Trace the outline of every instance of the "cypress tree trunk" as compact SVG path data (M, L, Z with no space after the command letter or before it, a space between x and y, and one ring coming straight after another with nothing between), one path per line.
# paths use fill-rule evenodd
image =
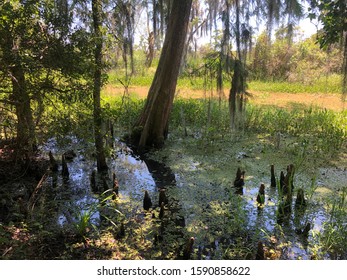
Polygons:
M15 104L17 120L17 147L18 151L25 150L31 152L35 150L36 143L35 134L35 127L32 114L30 102L30 97L27 91L26 86L25 76L22 68L20 63L11 68L12 80L12 98Z
M342 89L343 97L343 101L346 101L347 91L347 31L343 33L345 34L344 35L342 40L344 40L344 48L343 65L343 69L342 71L343 75L343 82Z
M172 7L167 31L157 70L148 94L148 98L143 111L136 125L138 129L134 129L133 138L133 142L141 149L147 146L153 147L160 147L163 145L168 133L168 122L173 103L180 66L182 56L186 39L187 30L192 2L192 0L175 0Z
M245 90L244 70L243 67L241 51L241 45L240 22L240 6L239 0L235 0L236 12L236 36L237 54L237 58L235 62L233 78L232 79L232 83L229 95L229 106L231 121L231 129L239 128L241 115L242 115L244 105L243 102Z
M6 33L4 33L0 41L0 48L2 56L2 63L8 66L6 75L7 75L11 78L12 92L8 99L7 103L15 106L15 112L17 119L17 125L16 129L17 135L16 141L17 147L17 151L19 154L24 151L31 153L35 150L36 144L35 126L32 113L29 92L28 94L25 73L20 53L21 45L20 35L14 34L10 30Z
M97 158L97 167L98 171L103 171L108 169L106 162L105 155L102 133L102 125L101 106L100 102L101 82L102 60L102 46L103 42L101 28L101 0L92 0L92 6L93 20L95 45L94 56L95 60L94 79L93 99L94 111L94 124L95 142Z

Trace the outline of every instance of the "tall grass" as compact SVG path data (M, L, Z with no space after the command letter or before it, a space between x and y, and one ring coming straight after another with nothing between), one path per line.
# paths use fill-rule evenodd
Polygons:
M276 108L264 108L257 106L247 105L246 125L250 128L258 131L267 132L273 135L276 133L280 133L295 136L300 139L309 141L314 146L318 149L325 151L334 151L339 149L346 143L347 131L347 110L338 113L324 109L310 108L301 110L299 109L295 109L290 111Z
M342 79L341 75L331 75L327 77L321 77L314 82L305 84L305 83L292 82L280 81L262 81L256 80L249 82L249 89L251 90L263 92L288 93L319 93L336 94L340 94L341 92Z
M274 136L279 133L285 136L290 136L297 137L297 142L309 144L313 152L323 152L333 153L337 151L346 144L347 132L347 111L337 112L312 107L304 109L298 108L292 110L288 110L272 107L264 107L248 104L244 115L243 124L243 128L245 131L268 134ZM170 128L172 132L176 129L183 130L193 133L199 132L202 136L215 137L223 137L230 132L230 121L228 103L224 101L220 102L218 100L177 98L174 103L170 120ZM118 97L109 97L105 98L106 110L107 117L114 119L120 128L130 128L134 124L142 109L145 101L131 97L125 96L124 98Z
M129 81L129 86L136 86L140 87L141 86L150 87L154 77L155 71L153 67L145 72L136 74L128 77ZM177 88L196 90L204 90L204 81L203 77L189 77L185 76L183 77L179 77L177 83ZM123 70L113 70L108 73L108 83L114 86L118 87L122 87L126 82L126 78L125 74Z
M331 259L346 259L347 255L347 198L347 188L346 186L339 194L327 200L327 206L330 218L330 219L323 224L323 230L320 232L314 233L314 236L317 240L318 248L315 248L315 253L318 258L323 258L328 256Z

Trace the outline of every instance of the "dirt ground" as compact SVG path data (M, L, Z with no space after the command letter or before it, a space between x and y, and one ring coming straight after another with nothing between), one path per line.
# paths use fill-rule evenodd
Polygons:
M301 93L292 94L288 93L256 92L256 91L249 90L252 95L249 99L249 102L256 105L261 105L274 106L286 108L296 108L313 106L341 112L347 108L346 102L343 102L340 95L325 94L319 93L315 94ZM202 90L178 89L177 90L176 97L187 98L203 98L210 95L210 92L206 93ZM148 87L130 87L129 92L130 94L139 98L145 98L148 93ZM120 87L115 87L112 85L107 85L104 90L104 94L108 96L121 95L124 93L124 89ZM227 89L225 92L225 96L229 95ZM216 97L216 91L211 95Z

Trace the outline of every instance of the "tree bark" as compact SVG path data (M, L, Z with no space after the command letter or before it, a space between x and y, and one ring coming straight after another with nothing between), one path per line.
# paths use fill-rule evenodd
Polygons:
M239 0L235 0L236 12L236 32L237 58L235 61L234 72L232 80L232 83L229 95L229 106L231 122L231 129L238 128L241 115L243 111L243 105L245 89L244 71L243 67L241 51L240 24L240 6Z
M169 23L162 51L157 69L151 86L149 91L147 100L143 111L135 127L140 129L134 129L138 132L133 135L134 144L138 146L140 150L145 147L161 147L167 137L169 116L171 112L180 66L182 56L186 37L192 0L174 0L169 20Z
M93 100L94 112L93 110L94 119L94 123L95 143L97 158L97 167L98 171L104 171L108 169L106 162L103 140L102 131L102 120L100 99L100 95L102 82L101 83L102 65L102 48L103 42L101 28L101 0L92 0L92 7L93 19L94 33L95 45L94 56L95 62L94 77Z
M28 93L26 88L26 84L24 72L19 62L11 68L12 82L12 91L13 93L12 98L16 103L17 129L17 147L18 151L25 150L31 152L35 150L36 143L35 134L35 127L32 114L30 102L30 97Z
M343 71L342 69L343 76L343 80L342 91L343 97L342 97L344 102L346 101L347 91L347 31L343 33L343 39L341 40L344 40L344 47L343 52L344 50L343 63Z
M18 154L24 151L31 153L35 150L36 144L35 126L32 113L29 93L27 90L25 74L22 64L21 58L19 54L20 44L19 46L20 40L16 40L9 32L3 39L1 47L3 52L3 60L6 66L8 64L8 74L11 78L12 89L12 93L9 98L8 102L15 105L15 112L17 119L17 136L16 141Z

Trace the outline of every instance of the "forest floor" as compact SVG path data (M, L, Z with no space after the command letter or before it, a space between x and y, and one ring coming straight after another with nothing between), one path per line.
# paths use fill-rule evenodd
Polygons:
M318 93L314 94L310 93L284 93L276 92L254 91L249 89L250 94L249 101L252 104L256 105L275 106L287 109L308 107L312 106L337 111L342 111L346 109L346 103L342 101L341 94L332 94ZM202 90L195 90L179 88L177 90L176 97L183 98L196 98L196 99L208 97L210 95L209 91L207 94ZM143 99L147 97L149 87L143 86L133 86L128 89L130 95L134 97ZM124 94L124 88L115 86L110 84L105 87L104 92L105 96L119 96ZM226 89L223 96L228 96L228 92ZM216 93L214 91L214 97L216 97Z

